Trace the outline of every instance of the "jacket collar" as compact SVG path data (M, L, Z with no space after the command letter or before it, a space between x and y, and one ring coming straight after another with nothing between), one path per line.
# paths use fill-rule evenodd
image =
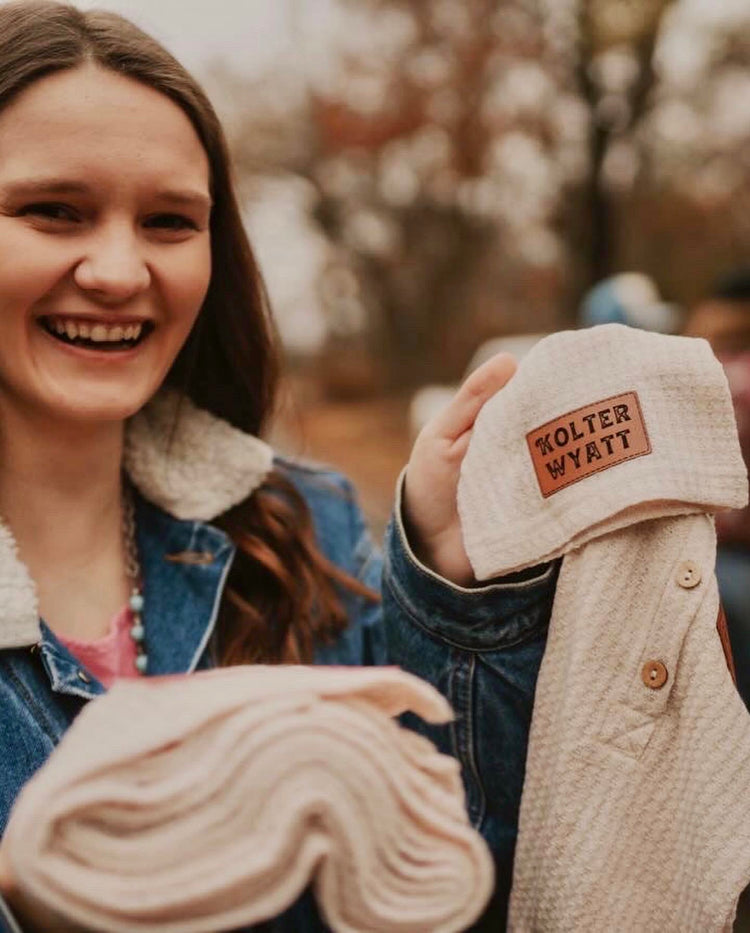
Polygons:
M221 597L235 551L234 545L225 533L212 525L201 522L177 519L138 495L135 499L137 537L140 560L145 576L143 621L147 635L146 644L150 676L181 674L212 665L212 656L208 648L218 615ZM86 700L104 692L104 688L42 621L39 653L54 692L78 696Z
M209 521L247 498L272 468L272 450L266 443L233 427L210 413L197 408L185 397L171 390L162 390L145 408L130 420L126 428L123 465L131 480L144 498L175 518L182 520ZM0 521L0 649L26 646L37 643L41 636L36 589L27 568L19 558L15 541L9 527Z

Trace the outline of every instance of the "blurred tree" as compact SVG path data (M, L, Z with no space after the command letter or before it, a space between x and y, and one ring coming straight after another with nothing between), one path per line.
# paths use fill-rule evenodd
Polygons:
M280 170L308 181L307 209L331 247L316 290L330 333L322 371L331 386L352 391L376 385L403 386L456 377L481 339L500 334L551 329L572 324L580 293L603 276L630 266L650 272L670 297L689 300L721 266L746 249L750 230L750 8L745 0L727 0L711 7L696 0L341 0L341 32L326 73L309 81L293 69L255 89L252 108L245 108L232 133L240 167L253 184L257 173Z
M588 236L589 282L594 283L612 273L616 265L611 194L604 177L605 160L616 142L635 132L648 111L653 90L657 79L654 63L654 56L663 16L674 0L581 0L579 7L579 55L576 70L582 95L591 113L589 137L590 170L585 192L589 213Z
M637 131L624 141L622 155L630 166L627 185L619 185L616 177L610 178L618 190L619 261L635 265L656 276L665 291L686 304L702 296L714 278L736 264L746 265L750 257L750 5L744 0L728 0L716 5L680 0L666 17L655 55L657 82L649 111Z
M308 171L321 192L316 217L356 273L369 327L368 344L387 365L387 382L400 385L457 377L480 340L504 332L559 326L562 293L565 287L564 191L584 177L586 117L568 79L564 91L565 69L544 33L544 19L533 3L499 3L495 0L368 0L349 5L351 46L343 48L338 78L312 93L312 111L319 147Z
M392 35L387 55L380 48L368 54L356 47L343 56L342 82L314 98L323 159L316 172L322 195L318 217L329 235L351 255L371 304L368 316L395 369L389 374L398 383L456 377L479 340L505 332L552 329L569 323L579 292L616 269L613 196L604 179L607 155L620 140L634 133L646 115L655 81L654 54L663 17L672 0L355 0L354 5L368 39L378 30ZM357 165L357 184L350 188L326 184L326 173L338 159Z

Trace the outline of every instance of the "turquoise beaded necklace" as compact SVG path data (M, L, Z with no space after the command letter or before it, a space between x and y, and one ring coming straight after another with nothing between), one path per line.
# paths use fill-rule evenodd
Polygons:
M129 606L132 613L132 625L130 629L130 635L136 647L135 667L140 675L146 675L148 668L148 658L145 641L145 630L142 617L144 602L142 587L142 576L137 547L134 497L129 484L125 479L123 489L123 534L126 562L126 573L131 585L131 593L129 599Z

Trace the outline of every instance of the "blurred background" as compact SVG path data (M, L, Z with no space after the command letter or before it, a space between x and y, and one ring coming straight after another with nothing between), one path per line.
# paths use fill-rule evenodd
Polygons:
M285 450L337 466L352 475L377 531L387 519L396 475L408 456L412 433L466 371L485 341L572 327L605 314L608 302L649 308L663 330L679 330L682 314L708 294L716 277L747 262L750 239L750 4L745 0L205 0L101 0L79 6L103 6L123 13L156 35L202 80L228 127L247 226L267 281L286 352L288 377L273 439ZM592 294L591 288L621 271L632 274Z

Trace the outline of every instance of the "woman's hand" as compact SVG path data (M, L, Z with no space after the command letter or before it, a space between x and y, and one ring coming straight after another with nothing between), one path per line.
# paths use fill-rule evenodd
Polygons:
M417 437L406 472L404 491L404 516L410 543L420 561L443 577L458 585L469 586L476 582L464 548L456 501L456 495L460 466L467 449L477 415L485 402L507 383L517 368L515 361L509 354L500 353L483 364L468 377L447 407L430 420Z

